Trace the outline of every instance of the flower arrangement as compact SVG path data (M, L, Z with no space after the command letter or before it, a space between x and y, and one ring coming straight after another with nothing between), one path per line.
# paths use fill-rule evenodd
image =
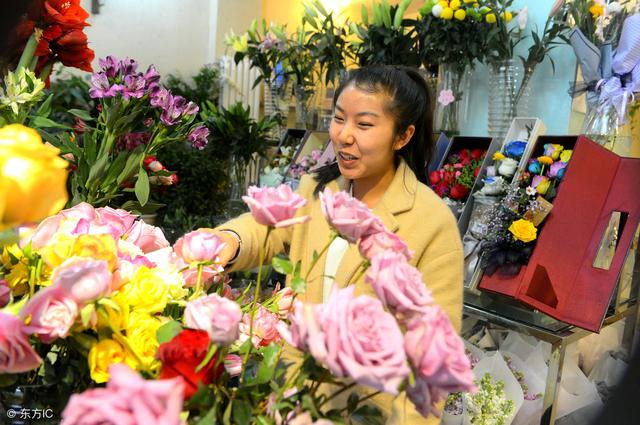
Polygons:
M462 149L455 153L449 155L443 167L430 173L429 178L432 189L441 197L450 200L454 204L455 209L459 209L467 198L480 171L484 158L486 154L486 150L477 148L475 149Z
M464 394L465 405L470 417L470 423L477 425L505 425L507 418L514 412L514 404L512 400L507 400L504 391L504 382L500 381L494 383L490 374L486 373L481 380L475 382L479 390L474 394Z
M505 144L501 151L495 152L492 158L495 164L487 167L486 176L483 180L484 185L480 191L483 195L499 195L505 192L507 185L510 184L525 150L527 142L519 140L513 140Z
M304 175L309 173L312 168L317 166L323 152L321 149L314 149L310 154L303 156L300 160L290 165L288 173L291 178L300 179Z
M511 9L513 0L487 0L483 3L484 9L482 9L486 22L490 25L490 29L485 33L486 53L485 62L494 68L499 66L502 62L512 59L515 45L519 43L522 39L522 30L520 24L516 25L511 24L513 18L519 14Z
M175 96L159 83L160 76L152 64L145 72L138 71L138 64L135 60L127 58L120 60L109 56L100 60L100 70L92 75L89 93L92 98L99 100L98 115L94 116L83 111L70 111L83 120L73 133L64 132L51 140L68 158L74 169L71 178L72 206L85 201L95 206L120 206L129 210L149 212L161 205L148 203L150 187L149 173L144 165L144 159L171 143L189 141L194 148L203 149L208 141L209 131L206 126L195 122L199 107L180 96ZM123 193L134 190L136 201L123 201Z
M533 196L539 194L549 201L552 201L556 194L556 189L563 177L567 166L572 155L573 151L569 149L565 149L561 144L544 144L544 154L530 160L527 167L527 172L522 175L522 183L527 184L526 191L528 195Z

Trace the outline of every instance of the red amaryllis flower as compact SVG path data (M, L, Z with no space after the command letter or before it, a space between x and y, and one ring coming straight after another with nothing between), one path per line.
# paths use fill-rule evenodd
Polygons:
M89 15L80 5L80 0L46 0L43 5L43 18L45 22L52 23L57 23L69 28L81 28L90 25L85 22Z
M95 56L94 51L88 47L88 42L86 34L80 30L71 30L50 45L57 58L66 66L74 67L89 72L93 72L91 63Z

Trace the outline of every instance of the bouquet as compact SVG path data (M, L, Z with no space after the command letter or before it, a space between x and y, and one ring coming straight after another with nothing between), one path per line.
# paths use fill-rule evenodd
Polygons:
M507 187L511 182L516 172L517 168L526 148L527 142L519 140L513 140L505 144L501 151L495 152L492 158L495 164L487 167L487 173L486 177L483 181L484 185L479 192L485 195L499 195L504 193Z
M431 172L429 176L431 187L437 194L448 202L453 209L454 213L460 211L469 194L477 176L480 172L483 161L486 154L486 150L477 148L475 149L462 149L454 154L450 154L447 159L445 164L441 169Z
M315 167L324 164L318 164L323 152L323 149L315 149L309 154L304 156L299 160L291 164L288 172L290 177L297 179L300 179L303 175L308 174L311 169Z
M208 141L209 131L205 125L195 122L199 107L180 96L175 96L159 83L160 75L152 64L145 72L138 71L138 64L135 60L127 58L120 60L110 56L99 61L101 69L92 75L89 93L92 98L100 100L96 117L84 111L72 111L81 121L73 133L67 132L48 138L52 143L59 148L72 165L71 184L72 206L85 201L95 206L120 206L130 211L151 212L162 205L148 203L150 190L150 176L144 161L168 144L188 141L195 149L203 149ZM123 195L128 192L134 192L136 200L125 200ZM158 169L159 177L170 178L171 174Z
M514 405L513 401L506 398L504 387L504 382L500 381L494 382L490 374L486 373L476 384L478 387L478 392L472 395L464 394L465 405L468 412L471 424L484 425L506 425L508 419L514 412Z

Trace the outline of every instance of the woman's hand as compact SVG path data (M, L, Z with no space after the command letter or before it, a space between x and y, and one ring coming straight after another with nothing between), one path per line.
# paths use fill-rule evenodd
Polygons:
M223 231L215 229L207 228L201 228L197 230L200 231L212 233L220 238L225 244L224 248L218 256L220 265L226 268L226 266L231 260L235 258L237 254L240 247L240 242L238 237L233 233L229 231Z

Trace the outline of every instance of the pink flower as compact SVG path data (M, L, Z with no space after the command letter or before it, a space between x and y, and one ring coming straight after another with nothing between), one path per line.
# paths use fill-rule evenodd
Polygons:
M103 233L110 233L116 240L123 236L130 229L137 217L138 216L132 214L125 210L121 209L115 209L108 207L96 208L97 220L92 225L96 227L101 227L108 231ZM91 233L99 233L96 231L91 231Z
M547 175L551 178L555 178L559 175L557 174L568 165L567 163L559 161L555 161L550 167Z
M276 293L278 308L278 314L282 317L287 316L291 308L292 303L294 295L294 290L290 287L285 287L285 288Z
M4 279L0 279L0 308L1 308L8 304L10 300L10 289L7 283Z
M329 223L339 234L350 242L354 243L363 236L383 231L384 227L382 223L369 209L365 204L345 192L340 192L333 194L330 189L326 188L320 195L321 205L323 213Z
M383 304L393 312L401 313L406 316L416 313L424 312L427 307L434 302L430 292L426 287L423 281L421 272L407 262L406 258L402 253L391 250L387 250L371 258L371 265L365 275L365 281L370 284Z
M441 105L446 106L452 103L456 100L454 95L453 94L452 90L448 89L444 89L446 90L441 90L438 97L438 101Z
M280 323L278 316L271 312L262 305L258 305L253 322L253 336L252 341L255 347L261 347L269 345L272 342L280 341L280 335L277 329L277 325ZM240 340L243 342L250 337L250 313L246 313L243 317L240 326Z
M268 226L277 228L290 226L308 221L311 217L305 216L295 217L296 211L307 203L305 199L292 191L291 187L282 184L276 188L265 187L261 188L254 186L248 187L248 196L243 196L242 199L248 205L255 220L259 223Z
M20 318L28 324L25 327L25 332L37 334L42 342L46 343L50 343L57 338L65 338L68 334L71 327L73 325L78 314L78 307L76 303L66 291L60 286L56 285L45 288L37 292L33 298L29 300L20 312Z
M376 255L386 250L392 250L402 254L408 262L414 254L409 250L407 245L395 234L385 228L383 231L367 235L362 237L359 243L359 249L361 254L366 258L370 260Z
M107 295L110 291L110 284L111 278L107 261L103 260L94 260L90 258L73 257L67 260L59 267L55 269L52 278L52 282L53 286L59 286L65 291L76 304L82 305Z
M407 383L406 390L406 395L416 408L417 412L426 418L431 413L436 416L440 416L440 412L436 409L436 403L444 399L448 396L448 393L431 386L427 382L422 376L417 376L413 386Z
M184 395L184 383L182 378L166 379L147 381L123 363L113 364L109 369L110 379L106 388L93 389L72 396L62 414L62 425L95 425L102 424L135 425L142 424L177 425L181 424L180 414L182 409Z
M166 239L162 231L159 227L152 226L147 224L141 220L137 220L132 226L127 233L125 239L139 247L144 253L148 253L170 246L169 242Z
M409 374L405 352L397 349L403 344L403 336L393 316L385 311L380 301L367 296L354 297L354 285L341 289L334 289L329 299L325 304L310 306L296 306L291 322L291 328L300 327L302 329L292 329L291 334L305 340L301 345L306 346L314 358L323 364L337 377L349 377L359 383L393 394L398 394L398 387Z
M309 335L307 323L313 323L317 322L317 318L316 318L318 310L313 305L309 304L306 305L300 301L295 301L288 317L291 326L287 326L284 322L279 322L276 327L280 335L286 342L302 351L307 351L308 349L307 343ZM304 318L308 315L308 319Z
M438 306L433 306L428 308L422 316L416 318L409 323L407 332L404 338L404 348L413 366L421 377L431 386L439 388L447 392L470 391L474 389L473 382L474 376L471 370L469 359L465 354L463 342L456 332L444 311Z
M241 372L242 366L242 359L240 356L233 354L227 354L224 359L224 366L227 373L232 377L239 376Z
M223 344L230 344L239 338L239 325L242 318L242 311L237 303L226 298L221 297L216 294L212 294L207 296L188 302L185 309L185 323L189 328L203 330L207 332L214 343Z
M0 311L0 374L27 372L39 366L42 361L38 355L33 349L29 342L28 337L24 332L22 323L17 317Z
M215 262L219 261L218 256L222 251L225 245L222 239L218 236L212 233L204 231L192 231L177 240L174 246L174 250L178 257L185 261L188 264L206 262L210 261Z
M79 222L88 223L96 219L95 209L89 203L81 203L73 207L62 211L56 215L47 218L40 223L34 232L31 238L33 248L37 250L43 247L49 243L59 231L71 233L75 233L77 227Z

